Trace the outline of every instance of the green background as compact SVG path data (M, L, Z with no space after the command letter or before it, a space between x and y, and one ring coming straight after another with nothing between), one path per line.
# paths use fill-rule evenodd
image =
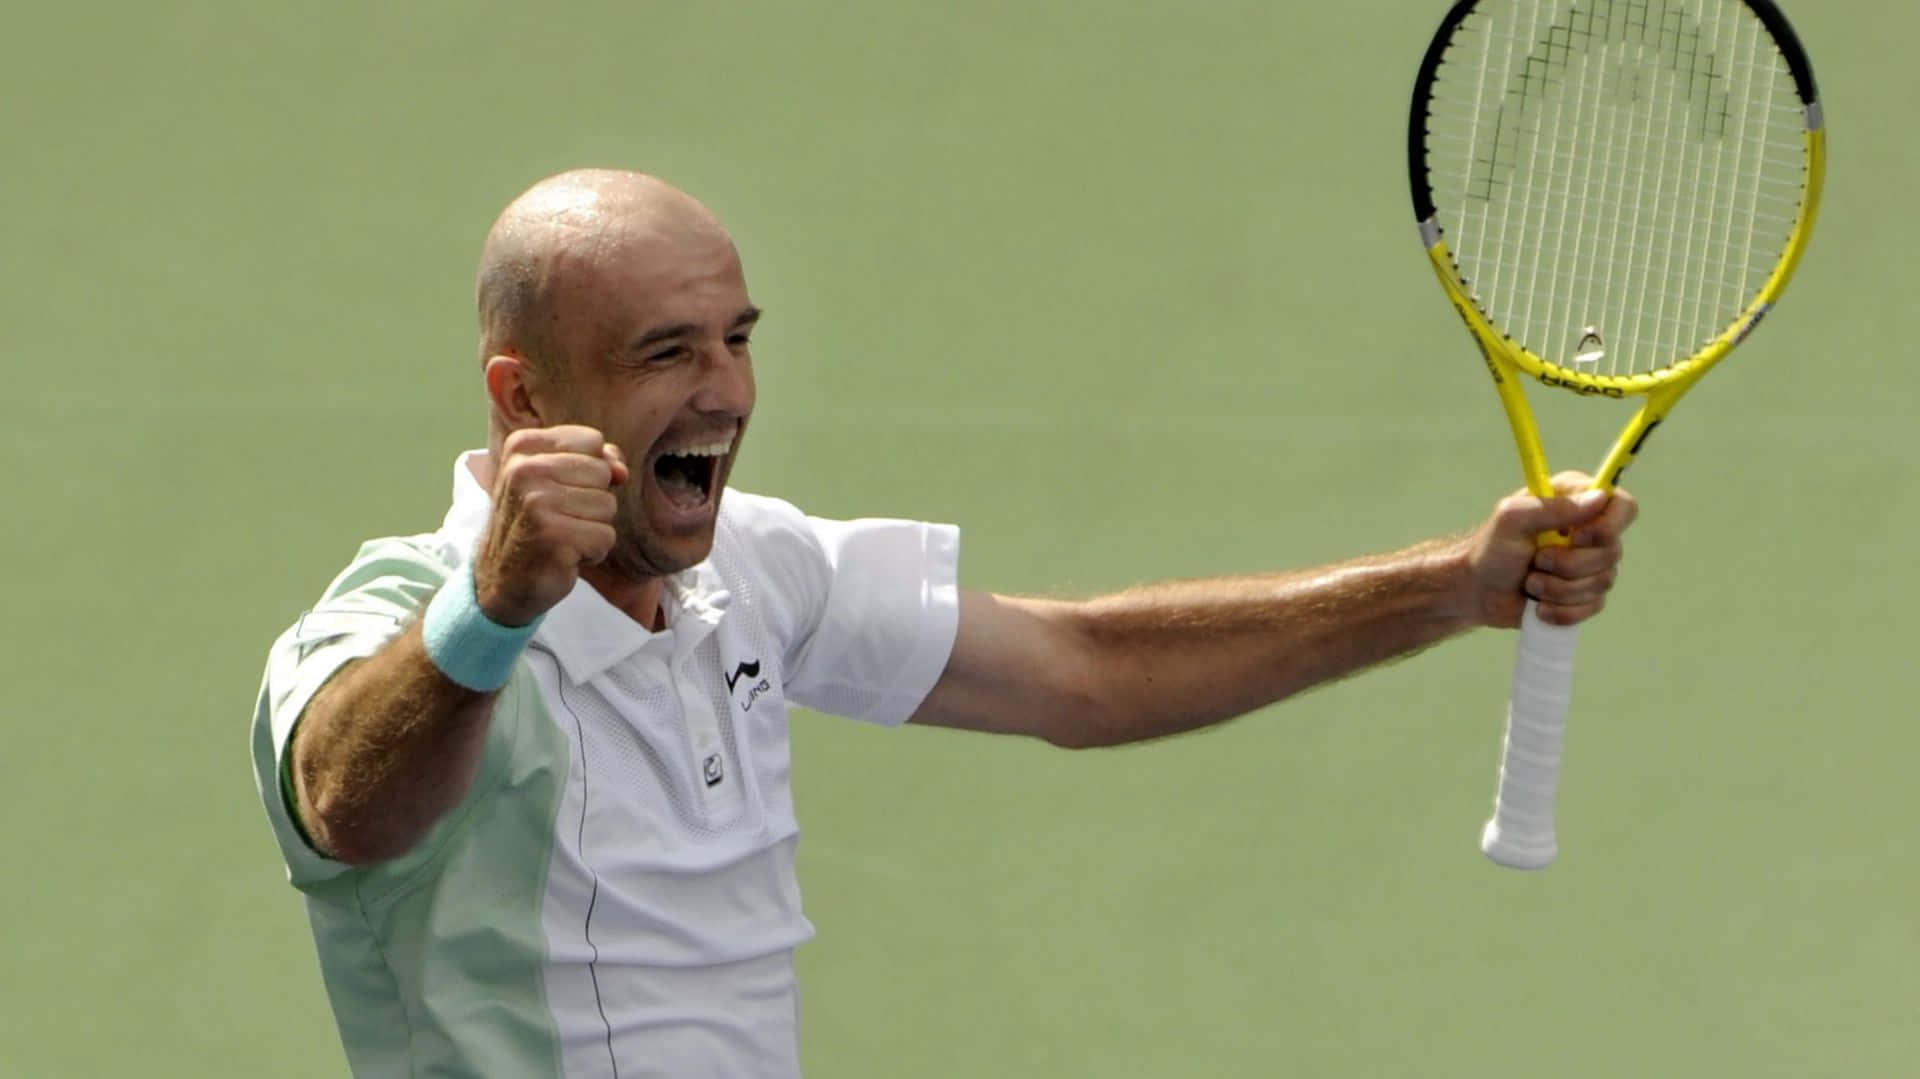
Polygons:
M491 215L539 176L583 163L645 167L697 193L732 225L767 320L756 342L763 401L736 481L826 514L923 516L964 525L966 585L1077 594L1159 577L1311 564L1469 526L1517 476L1494 396L1419 253L1402 179L1404 95L1442 3L701 3L31 4L11 12L0 76L0 336L6 354L4 575L0 1075L339 1076L345 1072L298 899L286 885L251 786L245 728L265 649L367 537L436 527L453 455L483 435L470 308L470 268ZM1819 68L1834 142L1826 216L1786 306L1677 416L1630 479L1646 509L1612 611L1585 634L1556 868L1532 876L1493 869L1474 848L1491 793L1512 638L1485 633L1197 737L1088 755L969 735L796 718L803 886L821 937L801 950L805 1057L812 1076L1769 1076L1909 1074L1920 1051L1920 858L1913 849L1915 527L1913 229L1916 6L1800 3L1793 12ZM1543 408L1555 463L1592 467L1605 433Z

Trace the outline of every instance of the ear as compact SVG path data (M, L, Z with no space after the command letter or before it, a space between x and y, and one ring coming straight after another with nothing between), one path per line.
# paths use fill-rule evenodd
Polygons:
M490 357L484 367L484 381L493 411L505 431L549 426L542 416L543 410L536 398L542 396L534 372L521 357L501 354Z

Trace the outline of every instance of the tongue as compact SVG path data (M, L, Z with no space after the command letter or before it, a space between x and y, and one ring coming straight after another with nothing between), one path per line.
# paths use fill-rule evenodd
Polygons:
M676 466L683 462L663 459L662 467L658 468L656 476L661 491L670 502L684 508L697 507L705 501L706 495L701 485L692 479L688 470Z

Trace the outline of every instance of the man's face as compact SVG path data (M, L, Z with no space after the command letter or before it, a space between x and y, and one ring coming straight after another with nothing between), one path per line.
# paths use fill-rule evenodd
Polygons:
M718 504L756 398L748 341L759 313L749 300L740 261L727 237L716 229L651 233L603 243L570 276L552 308L569 375L558 393L567 416L545 418L548 423L577 422L594 426L623 451L633 473L621 491L617 542L607 564L633 577L675 574L705 559L711 550Z

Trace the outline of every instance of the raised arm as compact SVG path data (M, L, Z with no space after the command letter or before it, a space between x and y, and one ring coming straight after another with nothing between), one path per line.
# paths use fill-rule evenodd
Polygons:
M292 789L301 826L319 853L354 866L370 865L405 854L468 789L483 751L495 693L478 693L452 682L427 658L419 621L369 658L348 664L317 693L296 727L292 745Z
M582 566L602 559L614 543L615 485L626 480L627 467L598 431L584 427L518 430L507 437L492 486L494 507L487 534L468 572L450 579L422 617L373 655L343 667L313 698L295 728L291 745L294 806L303 829L320 853L352 865L372 865L405 854L464 796L481 759L500 681L470 663L494 639L523 641L532 624L570 592ZM494 668L513 662L513 654L485 656Z
M1520 493L1503 500L1476 532L1385 554L1303 571L1155 584L1077 603L969 592L962 596L958 635L946 672L914 717L915 723L1032 736L1072 748L1124 744L1207 726L1482 625L1516 626L1528 594L1542 600L1542 618L1557 623L1579 622L1599 612L1621 556L1621 535L1637 512L1632 496L1619 492L1541 500ZM1572 546L1535 550L1534 536L1555 529L1571 533ZM1578 488L1581 476L1561 476L1562 490Z

